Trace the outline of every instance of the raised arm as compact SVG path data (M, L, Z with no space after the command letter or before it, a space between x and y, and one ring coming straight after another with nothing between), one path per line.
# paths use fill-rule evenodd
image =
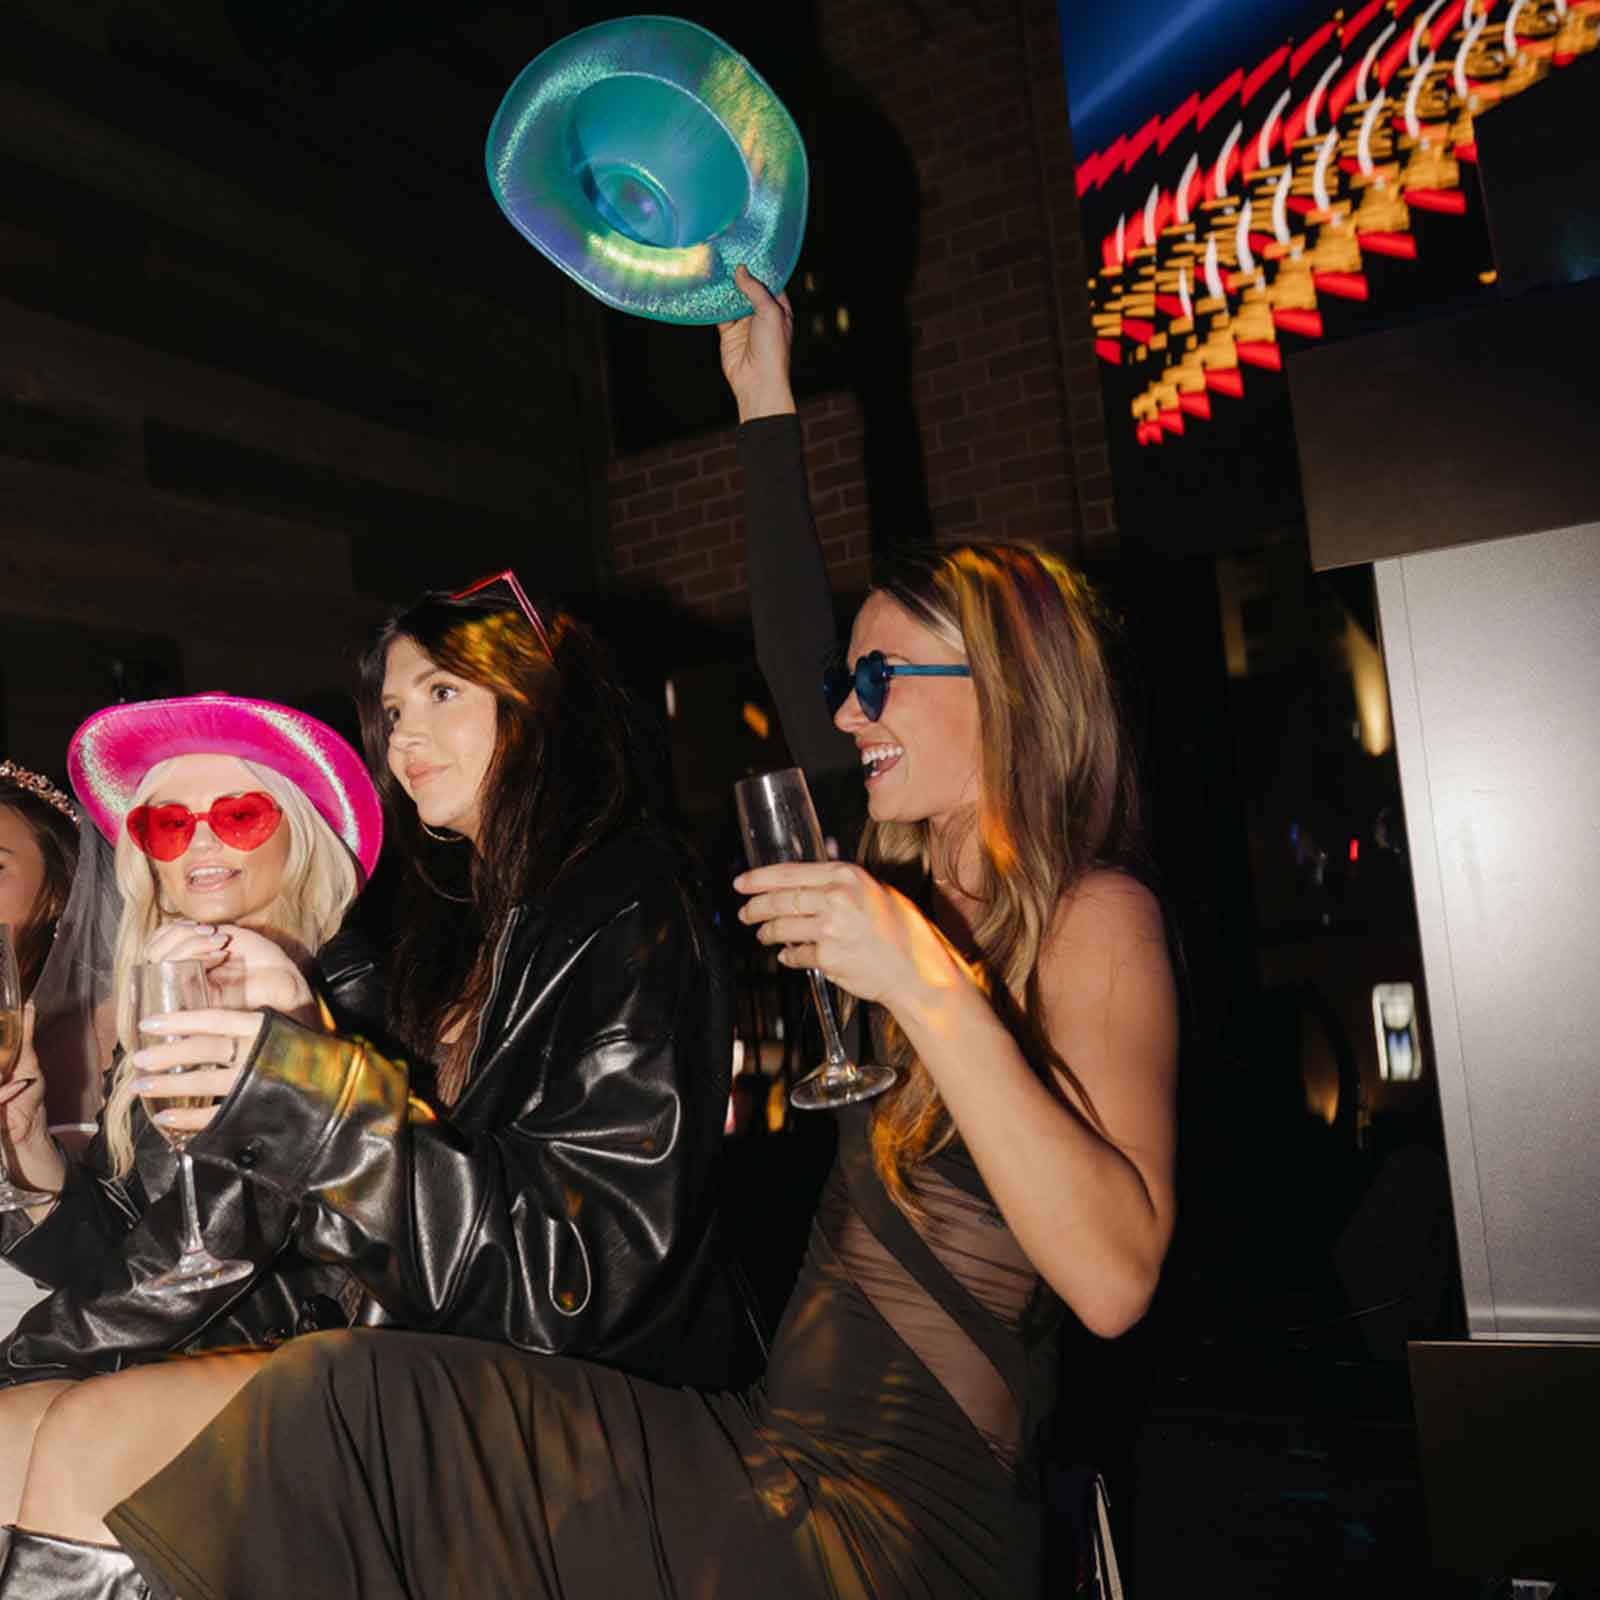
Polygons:
M752 316L720 326L722 366L739 409L738 442L745 496L745 556L758 661L777 706L787 744L813 784L858 770L855 748L833 725L820 691L822 674L838 643L829 582L812 514L798 417L788 378L793 317L786 298L773 296L742 266L737 280L754 307Z

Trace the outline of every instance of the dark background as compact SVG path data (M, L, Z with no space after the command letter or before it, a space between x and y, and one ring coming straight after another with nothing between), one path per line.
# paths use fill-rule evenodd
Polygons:
M859 597L873 552L902 539L1000 534L1043 539L1087 566L1126 616L1129 694L1146 759L1158 862L1187 956L1191 1017L1184 1071L1185 1224L1161 1306L1142 1332L1117 1348L1074 1347L1068 1445L1103 1436L1142 1593L1315 1594L1356 1573L1366 1593L1432 1593L1402 1359L1406 1334L1454 1328L1453 1265L1433 1086L1383 1083L1369 1015L1373 983L1420 977L1392 750L1363 743L1359 666L1377 646L1368 574L1317 578L1281 472L1294 447L1285 411L1264 411L1211 459L1181 469L1166 507L1140 512L1140 481L1107 441L1082 287L1089 255L1075 201L1055 0L811 0L679 8L742 48L795 112L813 157L813 221L795 282L804 422L821 534L844 612ZM619 8L382 1L2 0L0 46L0 749L58 775L67 734L110 699L217 688L300 701L344 717L352 655L378 616L427 582L457 583L513 563L531 589L565 595L621 643L650 694L674 684L673 749L683 818L721 870L732 778L783 758L750 653L735 467L711 333L657 328L601 311L524 244L497 213L482 177L482 140L501 93L544 44ZM742 1143L759 1181L734 1197L757 1262L781 1258L776 1221L796 1209L815 1133L793 1125ZM1120 6L1084 22L1103 62L1137 32ZM747 1044L772 1046L772 1012L749 1009ZM1226 34L1205 6L1193 38ZM1112 470L1130 522L1113 517Z

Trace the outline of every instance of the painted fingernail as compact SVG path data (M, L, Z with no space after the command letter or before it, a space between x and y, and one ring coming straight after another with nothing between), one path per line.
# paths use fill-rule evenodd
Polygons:
M169 1019L166 1014L141 1018L138 1024L139 1030L147 1032L158 1032L165 1031Z
M181 1114L174 1111L163 1111L156 1114L152 1120L157 1124L163 1126L175 1126L181 1119Z

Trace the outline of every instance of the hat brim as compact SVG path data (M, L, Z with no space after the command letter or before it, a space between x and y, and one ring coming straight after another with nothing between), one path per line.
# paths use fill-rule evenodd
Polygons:
M590 293L617 310L668 323L697 325L732 320L752 310L732 275L741 263L775 294L788 282L802 246L810 180L804 144L786 108L748 61L715 35L693 23L661 15L605 21L569 35L537 56L511 85L491 125L485 153L489 184L508 219L531 244Z
M73 734L66 763L74 792L103 835L115 845L141 780L155 764L182 755L215 753L255 762L293 781L357 859L369 879L381 852L383 826L381 801L359 755L344 738L316 718L275 703L221 694L202 695L115 705L93 715Z

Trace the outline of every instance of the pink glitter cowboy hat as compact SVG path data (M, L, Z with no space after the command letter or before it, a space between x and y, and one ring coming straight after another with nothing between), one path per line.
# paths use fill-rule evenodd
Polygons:
M68 773L74 791L102 833L115 844L141 779L158 762L186 754L221 754L252 761L293 781L358 860L369 878L380 853L383 829L381 803L360 756L344 738L318 719L279 704L218 693L114 705L90 716L73 736L68 748Z

